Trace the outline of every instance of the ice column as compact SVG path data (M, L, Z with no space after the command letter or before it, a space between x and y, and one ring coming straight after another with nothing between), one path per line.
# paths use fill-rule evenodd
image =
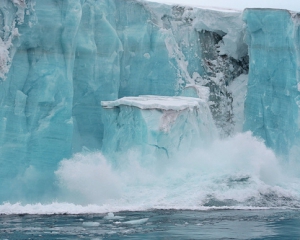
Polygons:
M285 155L294 147L299 143L299 82L299 72L300 68L299 59L299 49L300 45L299 38L299 15L285 10L257 9L247 9L244 13L244 20L247 25L247 42L249 46L250 67L248 87L248 91L245 103L245 117L244 130L251 130L255 135L265 140L267 146L275 150L278 154Z
M104 130L104 135L102 151L111 157L114 153L124 153L131 148L139 151L146 160L148 155L159 159L173 159L176 155L187 153L195 147L201 147L210 142L216 137L217 133L207 102L199 98L181 97L143 96L138 97L125 97L116 101L106 102L101 102L106 112L103 114Z

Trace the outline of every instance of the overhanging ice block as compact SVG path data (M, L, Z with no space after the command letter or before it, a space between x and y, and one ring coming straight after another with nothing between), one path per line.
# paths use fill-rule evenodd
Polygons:
M153 96L149 96L130 97L126 97L113 101L104 101L101 103L104 110L103 118L104 128L104 135L102 151L107 155L111 155L115 153L123 153L130 149L137 149L144 156L153 156L158 159L171 158L175 157L179 152L182 153L189 151L195 147L200 147L210 142L216 137L217 133L207 102L201 99L186 97L173 97Z

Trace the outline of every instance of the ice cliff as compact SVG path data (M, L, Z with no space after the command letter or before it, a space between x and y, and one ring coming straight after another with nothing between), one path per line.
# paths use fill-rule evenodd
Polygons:
M157 159L161 162L173 159L181 153L188 152L200 146L206 146L214 140L218 134L207 103L204 99L187 97L165 97L153 96L125 97L115 101L103 101L102 105L105 109L103 116L104 130L104 134L102 151L107 155L113 156L115 159L119 159L121 154L123 154L134 149L142 156L152 159Z
M4 0L0 6L0 50L1 54L0 69L1 76L0 105L0 140L1 144L0 159L0 178L2 182L23 174L41 173L39 184L47 184L52 181L50 176L59 161L83 149L101 149L104 129L101 119L103 111L100 105L101 100L108 101L127 96L150 95L175 96L194 96L198 91L189 91L197 85L210 87L210 107L217 124L223 135L231 134L233 127L232 95L225 87L242 73L247 73L247 48L243 41L243 24L240 12L223 12L178 6L173 6L130 0L106 0L100 1L90 0L82 1L78 0L58 1L50 0L28 1Z
M163 131L159 127L150 134L150 129L162 119L173 119L167 127L171 129L170 136L177 135L173 145L178 145L178 128L191 130L193 124L199 126L198 139L205 133L204 125L208 126L213 136L216 130L222 138L243 130L249 130L266 141L267 145L280 153L286 154L297 144L299 124L298 116L299 46L298 15L282 10L263 10L249 9L244 12L226 11L167 5L138 0L2 0L0 4L0 180L0 199L17 198L25 192L34 192L33 197L41 196L51 188L55 169L61 160L83 150L116 151L120 145L118 141L126 143L126 137L116 133L123 130L126 136L135 129L119 129L121 124L140 119L140 125L152 138L146 142L171 152L176 149L162 144ZM153 95L182 98L201 98L204 93L208 96L193 113L187 109L168 109L145 110L139 107L117 102L143 95ZM205 112L203 119L194 116L200 109ZM16 192L13 187L22 183L22 190ZM244 100L247 91L245 118L244 128ZM182 135L187 142L195 142L187 135ZM183 118L191 125L182 125ZM249 83L247 88L249 66L250 66ZM138 142L135 138L127 144ZM118 122L119 116L125 116Z
M300 57L300 18L299 14L290 12L285 10L259 9L249 9L244 11L244 20L247 25L247 30L246 41L249 47L250 66L247 96L245 104L245 119L244 130L251 130L254 135L264 139L267 146L273 149L280 155L288 155L290 151L299 151L299 107Z

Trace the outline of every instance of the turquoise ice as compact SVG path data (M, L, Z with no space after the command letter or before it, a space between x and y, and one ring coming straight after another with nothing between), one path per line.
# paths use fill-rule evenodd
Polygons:
M245 104L245 119L244 130L248 130L252 131L254 135L264 139L267 146L271 148L281 155L287 155L290 151L294 151L298 148L300 139L299 130L299 99L300 47L300 30L299 25L300 21L299 14L294 13L284 10L249 9L244 11L244 20L247 25L247 33L246 38L249 48L250 66L247 96Z
M54 172L61 160L85 149L91 151L100 150L102 146L104 127L101 119L105 117L100 101L111 101L123 97L145 95L176 96L185 95L198 98L196 85L210 88L209 100L214 119L223 135L232 134L234 121L223 121L228 118L233 119L232 95L225 87L242 73L247 74L247 47L242 40L244 32L241 12L230 11L225 12L128 0L85 0L66 0L62 1L46 0L12 0L3 0L0 5L0 130L0 176L1 184L0 199L18 199L30 192L30 201L52 192ZM22 187L13 187L21 183Z
M217 135L223 138L248 130L265 141L266 145L280 155L296 156L299 144L299 15L284 10L248 9L243 13L231 10L217 10L167 5L138 0L62 0L1 0L0 8L0 200L16 200L38 201L55 197L56 189L54 172L62 160L70 158L76 153L102 151L108 156L113 152L121 153L131 148L138 148L140 152L160 158L171 158L175 155L210 142ZM199 106L178 109L174 106L168 109L176 99L181 99L180 106L186 106L187 97L197 99ZM142 99L147 107L154 99L163 101L151 110L133 104Z
M105 110L105 114L103 115L104 131L103 145L102 150L105 155L110 156L117 162L120 157L129 151L133 150L138 152L145 159L158 159L162 162L165 161L171 163L174 158L181 154L187 153L198 147L203 147L208 146L211 142L217 138L217 130L211 115L207 101L205 99L186 97L165 97L153 96L125 97L115 101L103 101L102 104Z

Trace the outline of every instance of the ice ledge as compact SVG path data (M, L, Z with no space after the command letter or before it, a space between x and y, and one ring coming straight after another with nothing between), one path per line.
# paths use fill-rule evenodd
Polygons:
M173 110L180 111L185 109L198 107L206 101L198 98L186 97L172 97L162 96L146 95L142 95L144 96L132 97L124 97L120 99L113 101L102 101L101 104L103 108L112 108L117 107L121 105L123 105L135 107L142 109L152 109Z
M163 5L176 6L190 7L197 8L205 10L211 10L221 12L240 12L240 13L244 10L231 8L227 8L212 6L208 6L200 5L196 3L179 3L175 1L173 3L173 1L155 0L138 0L141 2L145 2L150 5L153 4L157 5L159 4Z
M153 166L157 162L167 161L167 159L174 159L179 155L190 151L193 149L206 146L214 140L217 136L217 132L210 110L206 101L197 98L187 97L147 96L125 97L114 101L106 102L102 102L102 106L104 107L102 117L104 129L103 145L101 150L105 156L113 162L121 161L125 153L132 150L137 154L145 157L141 158L141 163L145 164L149 163Z
M246 8L245 7L244 12L246 11L250 11L248 10L253 11L279 11L286 12L290 14L292 16L299 13L299 12L286 9L280 8Z

